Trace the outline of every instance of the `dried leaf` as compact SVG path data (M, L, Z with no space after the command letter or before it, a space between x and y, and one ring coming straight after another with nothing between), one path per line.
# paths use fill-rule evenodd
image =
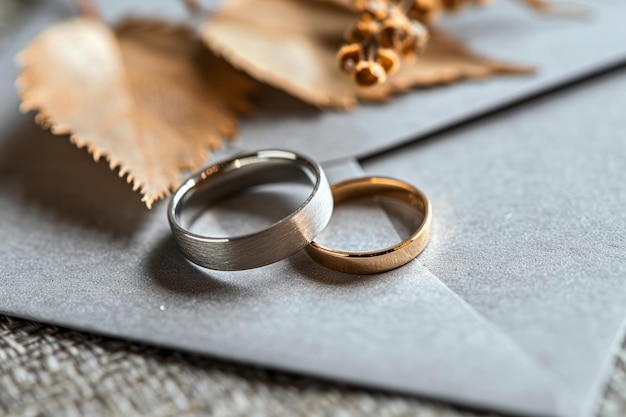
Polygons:
M70 141L81 148L86 147L96 160L105 156L112 170L119 167L119 174L140 191L147 206L166 195L182 181L182 170L199 168L206 160L209 150L220 146L222 137L232 137L236 131L236 112L249 110L248 96L255 87L254 82L213 55L185 28L147 20L127 20L113 30L95 19L75 19L51 27L38 36L17 58L23 68L17 82L21 94L23 111L37 110L36 121L56 134L71 134Z
M343 40L343 30L356 19L354 13L330 4L298 0L267 0L260 2L253 0L233 0L224 3L222 7L213 13L202 29L201 36L210 48L217 54L254 77L309 102L322 107L353 107L356 103L356 96L350 79L340 72L335 55Z
M321 107L352 108L360 100L383 100L394 94L416 86L430 86L449 83L465 78L482 78L498 74L528 73L528 67L505 63L477 56L465 48L459 40L440 32L435 33L423 56L412 62L405 62L397 73L389 77L386 83L369 89L356 86L351 79L339 70L336 55L343 41L344 30L355 21L355 13L347 8L320 1L286 0L229 0L211 16L202 29L202 37L211 50L254 77L314 105Z

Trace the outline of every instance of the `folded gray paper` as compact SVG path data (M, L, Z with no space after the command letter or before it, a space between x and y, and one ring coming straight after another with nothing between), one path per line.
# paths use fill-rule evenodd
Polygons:
M327 171L334 180L363 174L353 156L370 156L364 163L365 172L400 177L426 190L434 203L433 241L419 259L390 273L366 277L343 275L318 266L302 253L282 262L256 270L225 273L199 269L185 260L173 244L162 203L148 213L135 194L102 163L34 126L30 117L19 116L11 83L15 76L11 56L44 25L64 17L69 10L53 2L42 2L27 19L5 54L1 56L0 111L0 312L143 342L361 384L443 399L474 406L531 415L589 416L601 387L603 365L626 311L624 193L626 84L623 70L578 86L376 158L376 153L544 90L613 65L625 58L625 3L609 0L594 5L594 18L586 22L540 19L505 3L449 20L444 23L487 54L537 64L541 72L535 77L502 78L412 92L387 105L363 106L353 113L320 113L276 92L267 105L296 110L262 113L244 123L240 145L244 148L287 147L327 160ZM345 217L344 244L366 241L383 244L399 238L382 210L366 210ZM118 13L124 2L102 2L108 17ZM162 1L149 6L175 7L174 2ZM212 212L205 220L219 225Z
M626 313L626 224L624 216L626 200L626 120L623 115L626 104L626 69L597 80L449 133L437 138L365 163L366 172L394 176L421 185L430 195L435 212L432 242L419 259L427 269L540 363L561 382L558 402L562 415L574 415L583 408L601 374L601 369Z

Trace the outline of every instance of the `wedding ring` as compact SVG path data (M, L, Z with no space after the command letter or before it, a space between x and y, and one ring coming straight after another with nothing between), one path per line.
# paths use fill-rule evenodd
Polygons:
M327 225L332 215L333 199L329 183L320 165L312 160L293 152L278 150L265 150L248 154L240 155L202 170L184 182L171 198L168 209L168 217L171 229L178 246L187 258L194 263L210 269L231 271L255 268L270 264L286 258L307 246ZM313 190L302 205L289 215L261 231L230 237L212 237L195 234L188 230L194 219L208 206L252 187L279 182L313 184Z
M310 257L325 267L342 272L353 274L371 274L383 272L402 266L417 257L424 249L428 243L430 237L431 215L431 204L426 195L418 189L402 181L390 178L378 177L368 177L349 180L332 185L335 205L346 200L374 196L391 198L405 203L423 213L423 218L418 228L404 241L396 245L379 250L364 252L350 252L331 249L316 242L309 244L306 249Z

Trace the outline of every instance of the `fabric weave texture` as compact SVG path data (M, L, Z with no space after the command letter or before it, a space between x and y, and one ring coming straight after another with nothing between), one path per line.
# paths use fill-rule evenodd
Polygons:
M226 362L87 334L0 315L0 416L80 416L91 415L212 416L361 416L485 417L496 415L465 410L429 400L350 387L341 384ZM615 367L607 386L605 397L600 401L598 417L626 416L626 343L615 359Z

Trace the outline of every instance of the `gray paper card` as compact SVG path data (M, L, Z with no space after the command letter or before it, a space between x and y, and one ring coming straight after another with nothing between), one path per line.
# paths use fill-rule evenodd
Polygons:
M432 241L420 260L428 269L492 323L509 336L560 381L559 407L563 415L574 415L583 408L583 399L589 399L595 382L602 377L600 369L626 313L626 120L626 69L591 83L506 113L427 142L373 160L365 165L366 172L395 176L420 185L430 194L435 214Z
M302 252L288 260L256 270L228 273L201 270L186 262L173 243L165 217L164 204L147 214L124 184L111 182L105 164L93 165L89 157L35 129L21 129L3 145L0 152L0 220L3 265L0 274L0 311L20 316L171 347L364 384L432 396L471 405L552 416L555 406L555 385L549 372L452 293L418 262L382 275L368 277L343 275L318 266ZM384 214L369 210L350 213L335 244L341 246L364 242L382 246L399 239ZM335 180L361 173L350 164L328 168L329 175ZM118 206L101 204L102 199L118 201ZM35 146L45 151L29 158ZM254 216L240 216L254 226ZM224 222L207 219L214 226Z

